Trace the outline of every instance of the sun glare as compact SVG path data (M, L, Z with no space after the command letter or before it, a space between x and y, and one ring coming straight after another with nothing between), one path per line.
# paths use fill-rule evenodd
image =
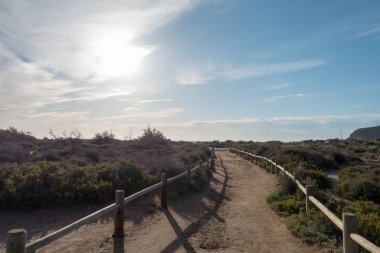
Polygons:
M96 41L92 50L92 53L95 57L95 61L91 64L94 64L96 73L101 76L106 77L117 77L131 74L140 68L141 63L144 58L151 53L155 49L152 47L142 47L134 46L129 44L129 38L124 34L120 32L113 32L111 33L104 34L102 38Z

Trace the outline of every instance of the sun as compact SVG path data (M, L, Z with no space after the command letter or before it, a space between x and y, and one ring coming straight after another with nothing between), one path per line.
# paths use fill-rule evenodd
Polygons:
M130 38L124 33L120 31L109 32L104 34L94 42L91 51L94 58L93 66L97 75L108 78L113 78L131 74L140 68L143 59L151 53L155 49L150 46L134 46L129 44Z

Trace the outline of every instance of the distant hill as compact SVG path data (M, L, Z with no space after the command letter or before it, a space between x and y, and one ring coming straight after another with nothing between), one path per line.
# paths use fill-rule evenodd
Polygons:
M372 140L370 141L376 140L380 140L380 126L377 126L375 127L361 128L354 131L349 137L349 139L366 140Z

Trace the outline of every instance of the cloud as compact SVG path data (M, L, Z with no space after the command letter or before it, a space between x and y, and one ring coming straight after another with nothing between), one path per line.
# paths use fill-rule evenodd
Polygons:
M177 114L185 110L182 108L169 108L158 110L153 111L141 110L140 108L136 107L128 107L123 109L124 113L120 115L111 116L95 118L94 120L102 120L100 121L109 120L118 120L122 119L135 120L140 119L138 120L144 119L148 122L153 119L166 118L172 117Z
M208 82L212 80L216 80L233 81L264 76L273 75L283 73L294 72L318 67L327 64L327 62L323 60L304 60L300 61L275 63L248 64L250 65L230 66L232 65L214 67L210 68L210 67L203 71L186 70L180 73L183 74L178 75L177 82L180 84L191 85L203 84Z
M250 65L237 68L232 68L224 72L223 76L231 80L236 80L249 78L270 75L288 72L298 71L318 67L327 64L327 62L322 60L309 60L307 61L288 62L280 63L274 63L264 64Z
M326 124L333 122L342 121L358 121L365 122L369 121L380 120L380 114L358 114L356 115L326 115L304 116L278 116L272 117L246 117L234 119L227 118L225 119L196 120L192 120L183 122L165 123L166 122L157 123L155 124L160 126L181 127L191 127L199 125L216 125L249 124L274 123L281 124L311 123Z
M302 93L297 93L299 94L292 94L276 96L273 96L269 98L263 100L263 102L267 103L276 101L282 99L288 98L303 97L306 95Z
M66 93L66 91L72 89L72 82L69 80L60 79L50 72L40 67L33 63L23 61L16 57L8 50L0 44L0 57L6 64L0 65L0 94L2 94L0 102L0 108L4 108L12 114L17 114L21 112L29 112L34 111L53 97L59 97Z
M373 28L360 33L357 36L358 38L370 36L379 35L380 33L380 26Z
M189 1L160 0L126 1L117 0L104 2L100 0L88 1L81 1L69 0L65 2L42 0L37 3L32 2L4 0L0 9L0 30L4 32L2 41L10 47L15 54L23 55L35 62L40 66L48 68L54 71L60 71L73 78L82 79L96 77L98 72L96 67L99 63L99 52L93 49L106 38L110 36L127 44L140 37L149 33L173 20L186 11L192 10L195 2ZM150 45L130 45L144 51L145 56L151 52ZM110 50L104 48L101 50Z
M81 119L82 120L86 120L89 113L88 111L82 112L64 112L66 113L59 112L53 111L55 112L50 112L40 113L30 114L20 115L20 118L39 119L50 117L48 118L53 119L69 119L76 118L77 120Z
M122 63L126 53L131 57L131 49L135 54L136 64L154 52L157 46L143 43L137 43L138 39L173 21L185 12L194 8L200 2L191 0L185 1L168 0L114 1L104 1L100 0L88 1L69 0L64 2L43 0L36 2L3 0L0 4L0 94L2 94L0 102L0 117L14 120L17 115L23 115L33 113L37 114L49 110L52 105L67 104L74 102L87 103L107 98L128 96L141 87L141 82L132 76L118 76L119 73L128 73L128 69L134 67L132 61L127 64L117 64L119 69L110 68L113 62ZM127 48L120 53L116 49L123 47ZM104 39L111 36L114 40L109 41ZM103 66L108 60L111 65ZM117 48L111 48L114 43Z
M202 73L201 71L193 70L186 70L186 72L180 74L177 78L177 83L183 85L197 85L206 83L211 80L215 78L211 75L206 73Z
M174 100L172 99L144 99L146 100L142 99L140 100L138 100L133 104L138 105L143 104L147 104L159 102L169 102Z
M270 91L276 90L283 89L290 86L290 84L286 83L282 83L284 84L277 84L271 85L267 87L267 90Z

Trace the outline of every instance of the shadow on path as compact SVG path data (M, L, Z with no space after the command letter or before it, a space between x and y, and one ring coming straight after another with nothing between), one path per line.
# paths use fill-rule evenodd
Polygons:
M202 207L205 209L206 213L201 217L197 220L192 223L184 230L181 229L169 210L164 210L164 212L177 237L177 238L161 251L163 253L169 253L175 251L182 245L187 252L196 252L192 245L190 244L188 240L191 236L199 231L202 226L208 222L210 218L215 217L219 222L223 223L226 221L216 213L223 202L225 198L225 194L229 177L225 167L222 160L219 155L220 160L220 164L217 164L222 168L222 172L224 175L220 174L220 172L216 172L217 174L224 176L223 187L220 193L210 188L210 193L209 193L211 200L215 201L214 207L210 208L201 202Z

